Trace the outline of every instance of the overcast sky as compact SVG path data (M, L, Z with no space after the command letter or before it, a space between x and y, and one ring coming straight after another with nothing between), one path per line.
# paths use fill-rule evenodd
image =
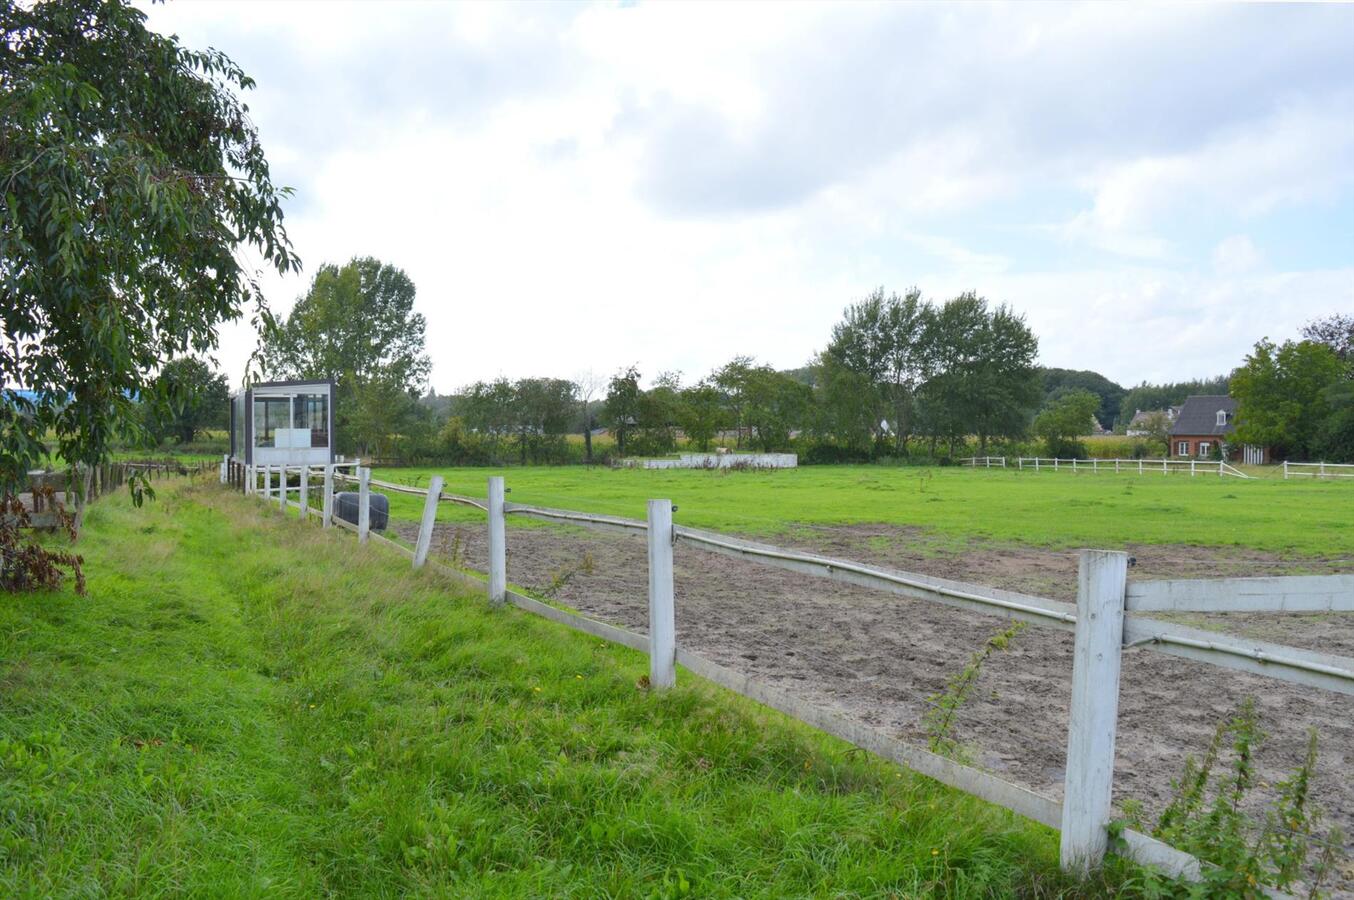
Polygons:
M1124 384L1212 375L1231 370L1259 337L1293 337L1305 320L1354 306L1354 7L1312 6L638 4L229 4L174 2L150 10L151 25L193 47L216 46L259 82L248 98L278 182L296 188L285 223L306 269L300 276L267 281L274 310L288 312L319 264L369 254L405 269L416 283L439 393L481 378L604 373L637 362L646 377L673 368L695 380L739 352L783 368L801 365L823 346L844 305L880 285L901 292L914 284L934 300L971 289L1026 314L1047 365L1095 369ZM219 360L236 382L256 339L245 323L225 328Z

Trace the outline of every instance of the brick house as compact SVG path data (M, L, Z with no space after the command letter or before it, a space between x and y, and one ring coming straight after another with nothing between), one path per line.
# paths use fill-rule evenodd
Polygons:
M1228 440L1235 430L1236 401L1227 395L1197 395L1188 397L1180 409L1170 430L1170 454L1179 457L1208 459L1221 448L1225 458L1240 455L1246 464L1261 464L1269 462L1267 448L1247 446L1238 448Z

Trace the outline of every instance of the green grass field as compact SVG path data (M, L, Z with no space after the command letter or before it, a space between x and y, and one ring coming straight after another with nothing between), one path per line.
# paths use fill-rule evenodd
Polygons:
M1216 475L1092 474L871 466L821 466L768 472L609 469L576 467L489 469L387 469L374 472L376 479L424 486L435 471L445 476L446 490L483 498L489 474L505 474L510 501L642 518L648 498L670 498L679 506L678 523L768 536L793 530L798 526L879 523L921 527L944 537L985 539L1051 547L1089 546L1111 550L1132 543L1241 547L1298 555L1342 555L1354 552L1354 483L1220 478ZM418 497L391 495L393 515L417 520L422 503ZM470 521L481 513L443 503L439 518Z
M574 896L585 897L768 896L1102 896L1133 889L1132 871L1116 863L1095 883L1075 885L1058 874L1054 833L890 766L682 674L677 689L660 696L636 686L647 670L645 658L510 609L493 610L380 546L358 547L349 535L301 524L203 479L195 487L163 481L158 498L138 511L120 491L93 505L79 549L86 557L90 592L6 596L0 606L0 894L7 896ZM696 510L723 484L757 497L789 480L665 480L662 488L689 487ZM579 472L583 485L611 485L614 508L625 512L656 483L633 476ZM522 496L563 503L574 486L545 471L514 476ZM457 488L470 490L483 473L458 473ZM885 473L837 472L814 477L884 477Z

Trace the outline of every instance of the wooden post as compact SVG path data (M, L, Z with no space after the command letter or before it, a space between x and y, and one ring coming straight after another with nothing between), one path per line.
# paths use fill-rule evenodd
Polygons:
M1284 479L1287 480L1289 476L1288 467L1288 461L1284 459L1283 465Z
M648 500L648 530L650 685L655 689L667 689L675 684L675 609L673 575L673 541L672 505L670 499Z
M324 482L322 504L322 528L332 528L332 522L334 498L334 464L327 464L324 468Z
M220 469L220 483L225 485L228 481L229 455L225 453Z
M1192 477L1195 475L1195 468L1196 460L1192 459L1190 461L1190 473Z
M364 544L368 542L370 527L370 467L359 467L359 499L358 530L359 542Z
M431 478L426 498L412 566L416 569L423 566L429 552L437 510L444 481L443 476L436 475Z
M487 489L489 554L489 594L491 602L497 604L503 603L506 597L506 551L505 494L504 479L500 476L489 476Z
M287 506L287 475L288 469L286 465L278 466L279 470L279 494L278 499L279 509L285 514Z
M299 488L299 516L302 521L308 520L308 487L310 476L310 467L304 464L301 468L301 476Z
M1110 820L1128 556L1124 552L1081 550L1079 562L1078 595L1074 645L1073 676L1064 797L1061 822L1060 861L1064 870L1083 875L1100 865L1106 850Z

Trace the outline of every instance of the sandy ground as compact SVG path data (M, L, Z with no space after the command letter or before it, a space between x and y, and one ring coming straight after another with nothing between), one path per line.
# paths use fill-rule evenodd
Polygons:
M675 559L678 642L689 649L905 739L924 743L922 720L929 696L938 692L1004 620L735 560L679 542ZM1116 803L1134 797L1154 819L1167 801L1187 754L1201 754L1216 727L1248 695L1255 696L1267 739L1258 757L1259 779L1268 786L1286 775L1302 758L1309 729L1317 728L1322 746L1313 792L1328 818L1354 836L1354 698L1133 648L1124 656L1115 786ZM991 657L954 730L978 765L1053 798L1061 796L1070 688L1072 635L1029 626L1006 652ZM1076 552L938 540L904 528L880 525L804 529L774 542L858 561L1075 601ZM509 527L508 580L600 619L643 632L647 628L645 543L643 537L552 527ZM1127 547L1136 559L1131 579L1354 571L1354 558L1286 561L1261 552L1180 546ZM1354 657L1354 618L1326 615L1196 615L1177 617L1188 624ZM487 565L483 527L439 526L433 552L482 571ZM416 525L396 522L404 537L412 540ZM1353 870L1342 888L1354 889Z

